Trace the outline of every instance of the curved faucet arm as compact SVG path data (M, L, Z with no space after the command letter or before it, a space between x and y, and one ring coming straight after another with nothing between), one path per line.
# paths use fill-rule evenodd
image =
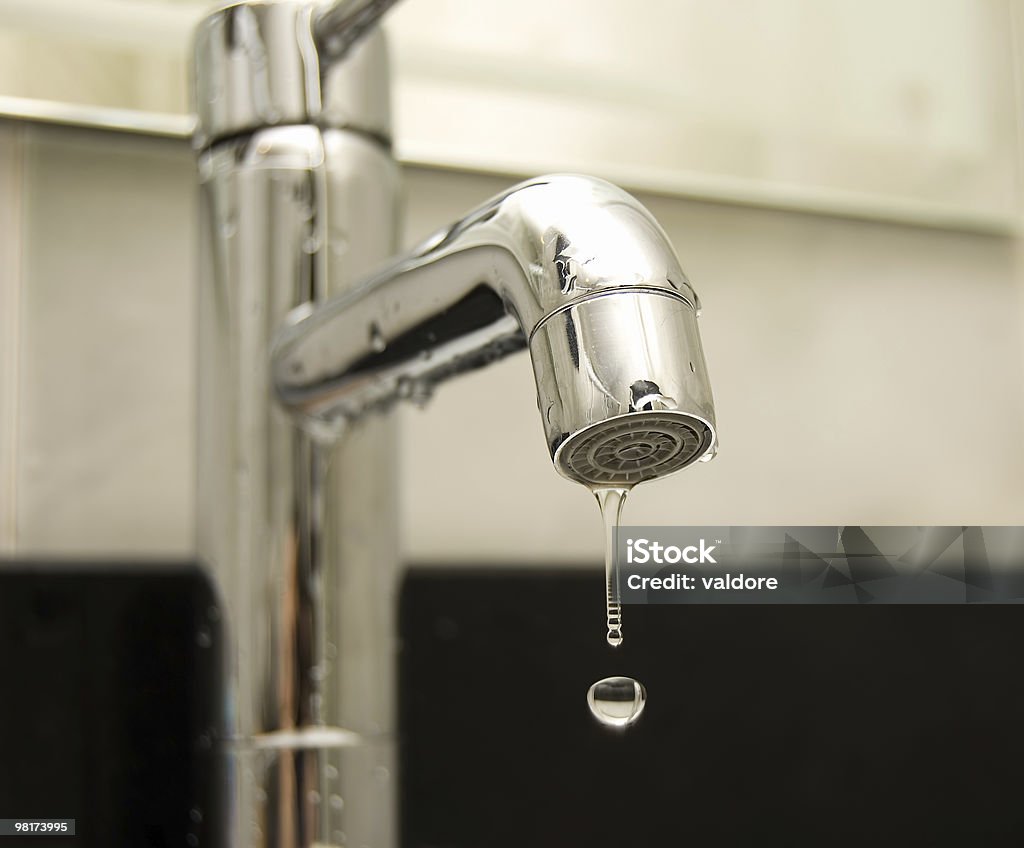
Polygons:
M681 269L668 240L656 221L634 198L609 183L589 177L559 175L524 182L492 200L429 239L346 294L318 306L299 308L274 345L272 374L279 397L291 409L319 419L353 418L405 396L424 400L439 381L523 348L545 320L573 305L610 293L643 292L668 296L697 311L699 301Z

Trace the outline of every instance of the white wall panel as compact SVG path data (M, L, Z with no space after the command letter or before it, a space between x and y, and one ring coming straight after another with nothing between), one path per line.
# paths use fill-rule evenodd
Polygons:
M26 136L21 376L18 415L18 543L21 550L76 553L103 551L177 553L192 550L194 390L195 194L191 153L183 143L102 133L35 128Z
M1017 240L735 207L641 195L667 230L705 304L702 330L718 405L723 447L718 459L634 492L625 519L638 523L899 523L1019 523L1024 512L1024 366ZM184 553L191 549L194 391L194 200L191 156L184 144L103 133L34 128L25 151L18 471L18 539L23 551ZM428 409L401 411L402 522L407 559L445 561L597 561L601 543L596 506L584 490L557 477L547 457L525 354L442 387ZM505 179L420 169L406 169L408 240L425 235L508 184Z
M0 553L11 551L15 544L16 512L16 492L17 418L21 317L20 311L23 199L22 138L23 130L19 125L0 123Z

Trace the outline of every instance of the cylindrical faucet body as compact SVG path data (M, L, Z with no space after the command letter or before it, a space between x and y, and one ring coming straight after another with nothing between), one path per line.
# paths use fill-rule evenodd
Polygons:
M635 198L599 179L562 175L523 182L371 274L394 251L397 170L390 153L386 69L381 39L370 24L391 0L361 0L318 14L311 4L284 1L239 3L211 14L197 32L195 87L202 223L198 551L214 569L226 614L231 698L220 737L232 775L229 843L240 848L302 848L346 844L390 848L396 838L393 802L396 501L394 422L370 414L402 398L423 399L444 379L527 348L532 358L547 449L560 473L594 488L630 486L713 456L717 440L712 398L696 323L699 303L663 231Z
M294 308L338 294L395 250L398 174L388 144L386 64L380 35L372 35L334 66L321 69L311 37L310 8L288 2L236 5L212 14L197 32L195 89L201 220L201 263L199 305L198 552L213 570L222 601L230 698L223 725L198 743L220 745L230 774L227 844L235 848L303 848L344 843L389 847L395 843L394 785L394 602L398 552L395 534L367 531L396 521L395 432L392 420L352 428L333 448L300 430L272 396L270 368L270 340ZM309 100L311 86L325 92L317 104Z

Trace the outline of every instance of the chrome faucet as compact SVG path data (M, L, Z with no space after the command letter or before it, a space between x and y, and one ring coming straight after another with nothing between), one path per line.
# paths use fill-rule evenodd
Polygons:
M376 20L392 3L368 0L327 7L283 0L240 3L211 14L196 32L194 89L202 218L198 548L217 576L226 617L231 697L224 727L216 729L230 773L230 845L299 848L345 844L387 848L394 843L394 604L397 569L394 426L389 416L371 415L404 398L424 402L440 381L526 347L531 354L547 446L557 471L594 489L631 486L714 456L717 443L713 403L697 326L699 303L662 229L636 200L608 183L588 177L560 175L532 180L510 189L378 271L395 247L398 172L391 154L386 54Z
M403 397L425 399L439 381L528 347L537 383L538 403L552 459L561 474L590 486L628 486L675 471L712 452L715 441L713 404L697 327L698 300L660 227L637 201L605 181L579 176L553 176L524 182L479 208L348 292L321 305L282 333L273 358L273 376L282 402L309 420L350 421Z

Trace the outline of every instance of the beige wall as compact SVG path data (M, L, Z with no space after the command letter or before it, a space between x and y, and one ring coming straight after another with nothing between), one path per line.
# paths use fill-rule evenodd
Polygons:
M703 335L716 395L723 446L719 459L635 491L626 509L627 523L723 523L1019 523L1024 515L1024 336L1017 240L641 195L666 228L704 302ZM0 121L0 175L23 187L21 199L0 193L0 207L22 227L18 237L0 233L0 305L18 302L17 381L0 382L0 389L17 392L13 414L0 419L0 476L4 470L3 444L13 445L14 498L0 487L0 518L15 518L18 547L24 551L185 553L190 550L193 506L194 208L190 155L184 143L32 127L19 139ZM597 561L601 547L597 510L586 491L557 477L545 453L528 364L521 356L443 387L427 410L402 410L402 522L408 560ZM507 179L411 168L406 172L408 234L419 237L507 185ZM0 521L0 544L11 541L10 525Z
M782 208L855 210L862 215L907 221L938 220L1005 231L1018 211L1016 125L1020 85L1013 44L1021 42L1021 0L858 0L751 0L729 3L682 0L650 4L649 14L637 15L634 0L418 0L398 4L383 20L392 46L395 142L404 160L491 172L531 173L558 170L598 172L631 185L712 199L757 201ZM211 0L0 0L0 96L186 115L191 34L203 16L222 4Z
M21 160L20 128L0 122L0 554L8 552L14 545L17 439L16 432L20 338L21 242L23 168Z
M667 230L703 302L702 332L716 399L723 448L715 461L636 489L626 507L625 522L639 524L901 524L1020 523L1024 518L1024 389L1020 287L1013 240L641 196ZM583 489L558 479L545 454L527 364L511 360L442 390L426 413L404 412L404 515L408 548L418 556L485 555L496 557L599 556L601 547L597 509ZM422 172L410 175L410 229L423 230L431 216L447 217L502 185L502 180L458 177ZM451 481L451 458L459 463L458 483L444 483L445 498L430 497L434 481Z
M16 541L20 550L101 551L185 551L190 547L194 416L193 250L195 217L188 148L182 143L104 133L29 128L23 135L19 383L16 413Z
M0 94L60 103L72 103L87 106L139 109L144 107L155 112L184 113L188 108L187 79L181 55L159 50L140 51L117 43L97 43L83 38L55 37L47 33L0 28Z

